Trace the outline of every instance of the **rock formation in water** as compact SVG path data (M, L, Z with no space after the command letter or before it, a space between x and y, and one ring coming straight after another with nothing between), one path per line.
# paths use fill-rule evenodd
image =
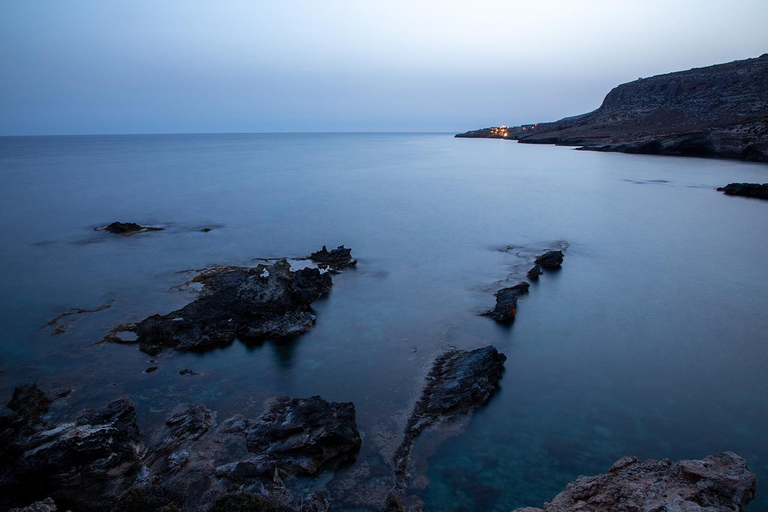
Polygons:
M320 269L329 269L335 272L345 268L356 266L358 262L351 257L351 249L346 248L342 245L335 249L328 251L325 245L321 250L311 254L308 258L316 263Z
M480 314L487 316L501 323L508 324L512 323L516 317L518 297L528 293L530 286L528 282L523 281L513 286L502 288L495 293L496 300L496 304L494 308ZM535 258L535 265L527 273L528 279L534 281L543 273L542 269L553 270L560 268L563 262L564 256L562 250L550 250L540 255Z
M114 332L127 331L136 333L136 339L127 341L114 334L107 337L107 341L126 343L138 343L141 350L153 355L167 349L200 351L229 345L237 338L243 341L259 341L264 339L290 337L309 331L314 326L315 318L309 308L313 301L330 290L332 283L331 276L314 268L291 271L289 263L283 259L271 265L261 264L254 268L230 268L208 275L202 281L204 288L199 298L181 309L165 315L153 315L138 323L118 326Z
M717 190L722 192L726 195L740 196L768 200L768 183L763 184L743 183L732 183L722 187L717 188Z
M639 462L635 457L629 456L622 458L611 467L608 473L589 477L581 477L568 485L565 490L541 508L530 507L519 509L515 512L567 512L660 511L692 511L735 512L745 511L748 503L754 498L756 490L756 476L748 470L746 461L731 451L706 457L702 460L683 460L677 463L668 460Z
M165 228L156 227L142 226L136 223L113 222L102 229L114 234L127 235L137 234L135 233L150 231L160 231Z
M395 471L396 489L399 493L404 491L408 480L411 455L416 440L426 428L444 422L472 413L475 408L486 404L496 389L501 378L506 357L493 346L468 351L454 349L442 355L435 361L427 379L427 383L406 425L403 441L395 453Z
M551 144L578 146L582 149L634 153L732 158L768 162L768 53L760 57L640 79L617 86L606 96L601 106L593 112L552 122L501 129L491 128L464 133L456 137L504 138L526 143Z
M224 502L240 503L259 501L279 505L280 510L301 512L326 511L329 504L322 494L299 495L287 489L283 480L299 476L315 476L325 469L352 462L361 445L353 404L329 402L318 396L305 399L281 398L274 400L265 413L253 421L237 414L217 427L214 413L201 404L180 404L167 415L164 426L148 437L146 445L137 425L135 406L127 397L120 398L101 408L82 411L72 420L53 425L40 419L51 400L35 386L13 394L14 414L0 417L0 495L9 500L27 503L47 497L81 510L161 510L168 512L180 510L229 510L218 499L234 492L252 494L225 498ZM30 402L19 407L19 401L26 396ZM55 506L47 500L39 506Z
M483 314L501 323L511 323L515 318L516 314L517 300L519 296L528 293L530 284L526 282L522 282L514 286L501 289L497 291L495 295L496 299L496 304L494 308Z

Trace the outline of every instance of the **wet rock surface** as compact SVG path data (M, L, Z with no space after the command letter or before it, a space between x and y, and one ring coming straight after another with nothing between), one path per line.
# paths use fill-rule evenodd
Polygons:
M530 284L526 282L522 282L514 286L502 289L496 292L496 304L494 308L484 314L499 322L506 323L512 322L516 316L517 300L519 296L528 293Z
M208 275L201 281L204 287L201 297L181 309L165 315L153 315L138 323L119 326L104 340L122 343L137 343L142 351L154 355L165 349L184 351L202 351L231 344L237 338L245 342L294 336L307 332L314 326L315 317L310 310L311 303L329 291L332 285L331 276L314 268L292 271L288 262L283 259L269 265L261 264L254 268L230 268ZM126 341L113 333L124 331L135 333L137 339Z
M745 511L748 503L754 498L756 489L756 476L748 471L746 461L731 451L709 456L702 460L685 460L675 463L667 459L659 461L653 460L642 462L631 456L625 457L616 462L606 474L579 478L567 486L565 490L541 508L530 507L516 510L516 512L562 512L663 511L697 511L730 512Z
M147 436L146 448L136 422L135 405L124 396L100 408L83 410L71 420L52 425L24 412L36 408L42 402L36 391L22 390L15 397L30 396L30 407L20 408L11 416L0 416L0 433L3 443L0 449L0 494L12 503L27 503L47 497L78 510L154 510L166 512L181 510L227 510L217 499L223 496L232 504L257 502L287 511L317 512L328 510L328 501L322 493L301 494L291 490L284 482L298 476L314 476L326 469L353 461L362 441L357 426L354 404L329 402L318 396L302 399L284 397L272 401L264 414L253 421L237 414L216 427L216 414L200 404L180 404L169 412L162 427ZM249 492L253 497L228 494Z
M725 195L740 196L768 200L768 183L763 184L749 183L732 183L722 187L717 188L717 191L722 191Z
M113 222L102 229L114 234L127 235L135 234L140 232L153 231L160 231L165 228L144 226L134 223Z
M552 250L554 251L549 251L536 258L535 263L537 265L544 269L551 270L559 268L563 264L564 255L562 251L558 250Z
M411 454L416 440L426 428L465 415L471 414L474 409L487 403L498 386L498 382L501 378L506 357L491 346L469 351L455 349L445 353L436 360L427 378L427 383L406 425L403 441L395 453L395 475L396 491L404 492L408 479Z
M23 497L31 491L78 505L84 510L96 509L107 505L106 497L118 492L126 486L138 468L144 448L136 421L135 405L126 397L119 398L100 408L83 410L70 421L52 425L40 419L39 415L24 412L46 402L34 394L29 407L17 408L13 416L0 416L0 437L4 447L0 453L0 494Z
M330 251L328 251L325 245L321 250L311 254L308 258L319 265L317 266L324 269L326 268L332 271L338 271L342 269L356 266L357 262L351 256L351 249L346 248L342 245L337 248Z

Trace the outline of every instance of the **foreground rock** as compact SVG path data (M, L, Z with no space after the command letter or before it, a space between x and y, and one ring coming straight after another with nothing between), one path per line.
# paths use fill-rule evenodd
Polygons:
M512 287L504 288L496 292L496 304L494 308L483 314L501 323L511 323L515 318L516 314L517 300L519 296L528 293L530 284L526 282L522 282Z
M332 271L337 272L342 269L356 266L357 261L351 257L351 249L345 248L343 245L329 252L325 245L321 250L310 255L309 259L316 263L320 269L329 269Z
M25 507L21 508L13 508L8 512L57 512L57 507L54 501L50 498L46 498L45 500L39 501Z
M717 188L717 190L722 192L727 195L740 196L768 200L768 183L763 184L743 183L732 183L724 187Z
M329 402L318 396L304 399L282 398L274 400L264 414L254 420L237 415L216 426L215 414L201 404L181 404L169 412L162 428L149 436L146 449L136 423L135 406L125 396L101 408L83 411L72 420L52 425L40 420L38 415L19 412L0 418L0 501L28 503L34 499L50 498L79 510L161 510L165 512L184 510L230 510L223 505L262 503L289 512L319 512L328 510L328 502L320 492L306 495L289 490L283 481L299 476L315 476L324 470L352 462L361 445L354 404Z
M562 119L555 122L526 125L510 128L490 128L461 134L456 137L497 137L501 129L504 138L518 140L522 143L532 143L580 146L584 149L633 153L733 158L745 160L768 161L768 53L760 57L640 79L620 85L609 92L599 108L590 113Z
M329 291L332 285L331 275L312 268L305 268L294 272L286 260L279 260L271 265L261 264L254 268L229 268L207 275L203 283L204 287L201 297L181 309L165 315L153 315L138 323L119 326L115 331L128 331L136 334L136 340L124 340L116 335L108 336L105 340L124 343L138 343L141 350L153 355L167 349L200 351L231 344L237 338L245 342L294 336L309 331L314 326L315 317L310 310L311 302Z
M102 508L110 503L110 498L125 489L133 478L139 466L144 448L136 421L134 404L124 396L101 408L81 411L73 420L55 425L42 421L38 414L28 414L26 408L16 409L13 416L0 417L0 440L4 446L0 452L0 494L8 496L29 494L32 489L37 494L80 505L85 510ZM34 397L35 403L47 405L51 401Z
M644 511L697 511L730 512L744 511L747 504L754 498L756 490L756 476L748 471L746 461L731 451L707 457L702 460L685 460L675 463L669 460L639 462L635 457L625 457L615 463L606 474L589 477L581 477L567 486L565 490L542 508L522 508L515 512L581 512Z
M400 492L404 491L409 475L410 459L415 441L427 427L465 415L471 414L475 408L486 404L496 389L501 378L506 357L493 346L468 351L455 349L445 353L436 360L427 378L427 384L407 423L403 441L395 453L395 477L396 489Z
M135 234L140 232L155 231L160 231L165 228L142 226L136 223L113 222L102 229L114 234L127 235Z

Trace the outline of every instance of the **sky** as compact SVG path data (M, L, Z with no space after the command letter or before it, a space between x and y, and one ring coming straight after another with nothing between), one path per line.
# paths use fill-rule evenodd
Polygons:
M489 126L549 121L594 110L613 86L641 77L757 56L768 52L768 0L519 1L515 0L353 0L268 0L0 0L0 135L356 131L462 131Z

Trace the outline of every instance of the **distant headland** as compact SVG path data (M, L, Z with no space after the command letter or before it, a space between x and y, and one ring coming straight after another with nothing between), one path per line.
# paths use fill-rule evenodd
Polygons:
M588 113L551 122L509 127L504 126L480 129L456 135L463 138L494 138L515 140L524 143L576 146L580 149L633 153L727 158L768 162L768 53L759 57L639 79L619 86L610 91L599 108Z

